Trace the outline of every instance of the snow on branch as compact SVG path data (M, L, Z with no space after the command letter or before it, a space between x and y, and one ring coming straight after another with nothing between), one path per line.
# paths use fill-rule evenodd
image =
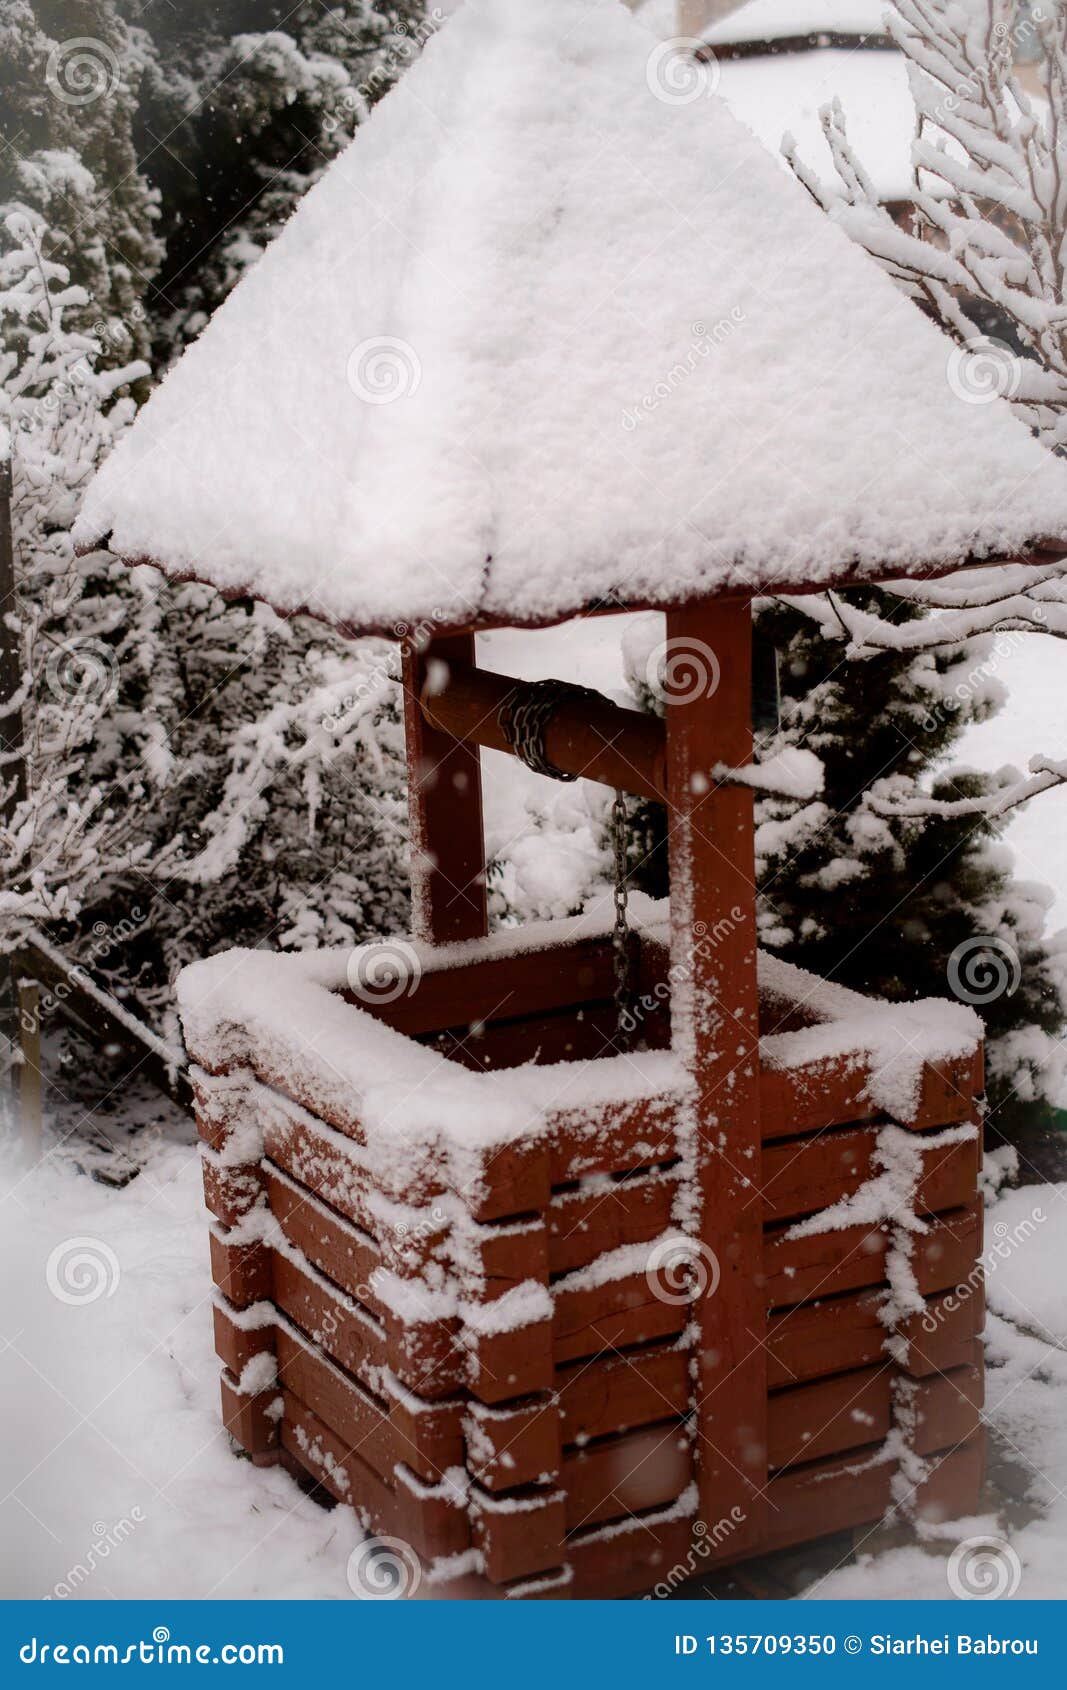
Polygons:
M1023 20L1016 0L982 0L965 7L938 0L902 0L887 16L887 29L906 59L915 112L913 215L903 228L883 203L849 140L844 113L837 99L821 110L822 123L838 178L837 190L826 188L798 159L795 142L788 136L782 146L798 178L831 216L941 322L967 355L959 368L960 382L992 385L1055 448L1067 447L1067 302L1064 291L1063 231L1067 220L1067 176L1062 167L1067 137L1067 7L1040 8ZM1021 36L1031 29L1040 47L1046 100L1030 98L1015 74L1014 55ZM976 303L1003 326L1007 340L991 340L971 317Z
M945 820L981 817L992 821L1002 817L1042 793L1067 782L1067 760L1056 760L1043 755L1035 755L1029 762L1029 779L1012 769L1001 770L1001 784L992 792L957 800L942 799L926 794L917 794L909 783L904 791L896 791L894 779L873 787L867 798L867 806L873 813L886 819L899 818L923 819L935 817Z
M1002 398L1053 451L1067 452L1067 77L1067 5L1050 4L1022 12L1017 0L974 0L966 7L943 0L898 0L886 26L906 61L915 110L913 207L905 224L884 204L850 141L840 101L825 106L820 115L839 181L832 190L804 165L790 136L782 144L794 171L815 199L957 343L945 374L961 403L982 404ZM832 640L844 641L848 658L943 649L990 632L1017 629L1067 638L1067 563L1060 547L1014 564L962 571L945 582L889 582L887 591L930 614L898 622L831 597L792 600ZM1045 98L1028 95L1015 72L1016 50L1024 44L1038 49Z
M814 753L797 746L786 746L757 763L737 768L724 764L714 764L711 774L715 781L748 786L764 794L802 800L814 799L822 792L825 782L825 767Z
M913 653L956 647L981 635L1012 630L1035 631L1061 638L1067 637L1067 578L1060 569L1036 574L1032 588L1013 591L1015 566L1007 566L1001 595L992 581L977 585L971 598L958 586L954 593L932 591L928 598L919 583L889 583L886 590L910 604L929 607L929 616L902 621L850 604L834 593L791 599L792 605L817 623L825 639L847 641L846 656L859 661L884 652Z

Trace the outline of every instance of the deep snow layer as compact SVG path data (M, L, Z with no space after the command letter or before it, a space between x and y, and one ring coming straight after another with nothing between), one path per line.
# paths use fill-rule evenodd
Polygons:
M902 574L1067 535L1067 468L1035 443L1002 403L969 404L958 354L714 96L712 72L676 59L613 0L467 0L376 111L150 401L92 485L77 532L83 545L111 535L112 550L357 626L551 618L608 595L662 603L699 593Z
M236 1457L218 1419L218 1364L213 1352L206 1224L198 1159L194 1146L160 1140L140 1177L118 1192L76 1173L69 1162L54 1160L28 1180L5 1161L0 1209L0 1384L5 1430L0 1457L0 1597L42 1598L349 1597L346 1561L361 1534L350 1511L324 1512L278 1471L260 1471ZM101 1287L94 1300L63 1302L50 1290L49 1277L70 1296Z

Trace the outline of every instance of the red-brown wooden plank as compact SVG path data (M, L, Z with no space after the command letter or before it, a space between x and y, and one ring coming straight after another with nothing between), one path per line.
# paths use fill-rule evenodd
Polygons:
M357 1453L291 1392L285 1391L281 1442L299 1464L340 1501L350 1504L379 1533L399 1537L427 1561L461 1553L470 1543L470 1527L467 1513L447 1487L439 1487L439 1494L421 1494L398 1473L389 1487Z
M680 1584L711 1566L723 1566L736 1559L736 1538L729 1515L710 1523L700 1516L706 1530L695 1539L692 1518L675 1520L668 1517L635 1520L629 1530L593 1528L570 1539L566 1551L573 1575L568 1594L576 1600L676 1590ZM814 1463L770 1479L766 1551L785 1548L854 1527L877 1523L889 1506L893 1464L871 1465L857 1473L864 1464L852 1455ZM932 1460L932 1472L915 1499L920 1512L937 1519L966 1516L977 1511L984 1467L984 1440L981 1436Z
M826 1132L810 1138L777 1142L764 1146L762 1187L764 1220L770 1223L803 1216L838 1203L880 1172L874 1161L878 1129L868 1126ZM922 1149L923 1169L915 1199L918 1213L932 1213L966 1204L976 1197L980 1162L980 1138L977 1132L972 1139L938 1148Z
M567 1531L576 1531L603 1520L615 1519L665 1505L680 1495L693 1477L693 1445L682 1423L674 1420L593 1445L569 1450L564 1459L562 1485L566 1493Z
M228 1239L223 1229L209 1231L209 1243L212 1279L233 1307L244 1309L259 1301L270 1300L272 1285L272 1252L260 1242L235 1243Z
M876 1284L885 1278L890 1235L887 1225L863 1225L791 1239L786 1228L769 1230L764 1251L764 1291L768 1308L779 1308ZM947 1290L966 1279L981 1252L981 1206L976 1202L930 1219L927 1231L915 1237L912 1264L922 1294Z
M853 1454L793 1469L772 1480L765 1548L769 1552L852 1527L879 1521L892 1501L890 1486L898 1468L892 1463L866 1462ZM919 1513L940 1521L977 1513L984 1466L984 1438L979 1434L967 1444L931 1458L931 1475L911 1499Z
M374 1278L383 1268L382 1254L375 1241L285 1179L272 1172L268 1166L265 1175L272 1213L286 1238L323 1274L381 1320L387 1311L375 1289Z
M481 1485L493 1492L555 1479L560 1469L561 1461L559 1408L553 1396L545 1396L495 1408L471 1402L465 1421L468 1468Z
M677 1135L678 1102L671 1095L655 1098L620 1098L618 1102L602 1105L592 1112L561 1109L549 1112L551 1177L553 1186L568 1184L591 1174L624 1172L673 1160L678 1154ZM620 1077L620 1085L626 1087L625 1071Z
M264 1083L288 1096L320 1119L298 1119L275 1101L273 1109L265 1099L263 1125L265 1152L276 1165L344 1215L370 1230L374 1222L366 1201L372 1186L357 1161L322 1132L319 1121L359 1147L364 1141L360 1124L323 1099L313 1100L296 1094L300 1088L264 1074ZM484 1222L524 1215L547 1206L550 1196L547 1146L538 1138L514 1142L480 1156L471 1153L471 1169L458 1192L470 1206L473 1218ZM432 1225L434 1200L450 1188L445 1170L437 1172L422 1167L413 1175L398 1161L387 1196L424 1209Z
M494 1021L472 1028L466 1024L428 1039L424 1042L447 1059L477 1073L507 1070L529 1063L542 1066L565 1062L590 1062L615 1053L619 1014L612 1000L597 1001L589 1001L537 1017Z
M472 1491L472 1532L475 1545L482 1553L486 1578L495 1585L550 1572L560 1567L564 1557L565 1501L562 1491L551 1488L497 1499L487 1492Z
M832 1298L817 1304L801 1305L771 1319L767 1340L769 1384L776 1388L871 1364L883 1356L887 1333L879 1315L886 1293L882 1290ZM965 1365L971 1358L973 1338L982 1330L983 1302L980 1291L961 1300L952 1295L929 1297L925 1316L912 1316L900 1330L908 1345L906 1371L915 1378Z
M545 1015L553 1011L613 997L614 964L611 940L603 937L562 938L554 945L510 954L494 954L449 965L448 952L425 963L415 989L391 1002L361 1004L357 996L341 994L396 1030L409 1035L422 1035L477 1023Z
M771 1467L779 1469L857 1448L887 1436L893 1420L893 1388L899 1372L888 1360L878 1365L775 1393L770 1398L769 1443ZM981 1355L975 1355L971 1365L917 1383L913 1405L917 1420L913 1446L922 1455L968 1440L978 1429L982 1392Z
M567 1541L567 1559L573 1573L569 1593L572 1599L621 1598L653 1591L661 1584L670 1589L701 1569L701 1557L694 1552L693 1517L671 1518L669 1508L661 1519L655 1514L634 1520L621 1530L616 1522L581 1533Z
M791 1069L765 1068L760 1080L765 1140L871 1119L881 1113L868 1095L869 1061L861 1055L830 1059ZM953 1061L924 1067L915 1119L900 1124L918 1129L955 1124L974 1119L976 1102L983 1088L983 1055L980 1047L973 1053Z
M564 1273L591 1263L601 1254L628 1244L653 1241L670 1227L672 1205L677 1192L677 1179L669 1174L654 1174L616 1182L610 1188L561 1194L554 1199L548 1214L548 1256L551 1273Z
M263 1178L257 1165L227 1166L209 1149L201 1147L201 1166L205 1204L223 1226L233 1227L257 1204L263 1193Z
M691 1388L688 1374L689 1354L676 1344L636 1351L626 1356L611 1355L592 1363L580 1362L561 1369L556 1377L563 1439L565 1446L636 1428L673 1415L682 1416L687 1410Z
M640 1274L577 1290L564 1290L565 1281L555 1289L554 1354L557 1366L575 1359L666 1337L683 1331L692 1306L665 1302L658 1296L648 1276Z
M233 1376L239 1378L247 1364L258 1355L273 1351L275 1343L275 1322L245 1326L239 1324L239 1311L223 1299L214 1301L212 1312L216 1354Z
M220 1375L220 1388L223 1423L239 1445L254 1458L268 1457L278 1445L278 1420L268 1411L278 1396L277 1388L254 1394L242 1392L237 1388L237 1382L226 1370Z
M621 1180L607 1188L563 1192L554 1197L549 1213L549 1262L552 1273L564 1273L591 1263L598 1255L627 1243L652 1241L671 1226L671 1208L677 1188L677 1171L668 1170ZM871 1126L836 1131L800 1140L779 1141L765 1148L761 1212L766 1221L792 1220L829 1206L850 1195L879 1171L873 1162L878 1129ZM965 1205L976 1197L980 1140L974 1139L924 1152L924 1170L917 1192L918 1212L935 1212ZM759 1204L759 1194L753 1190L748 1201Z

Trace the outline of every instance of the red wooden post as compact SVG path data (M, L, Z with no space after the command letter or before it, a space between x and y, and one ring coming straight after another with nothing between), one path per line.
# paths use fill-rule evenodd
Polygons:
M749 1201L761 1178L753 792L743 786L717 784L711 772L718 763L738 768L751 760L751 605L746 599L712 601L667 613L667 726L674 1038L696 1083L694 1174L700 1205L700 1239L713 1256L698 1262L696 1402L700 1516L709 1527L735 1510L744 1517L728 1539L731 1558L762 1536L768 1466L766 1316L762 1269L762 1203Z
M433 639L422 650L404 649L405 726L407 746L411 834L413 929L416 938L438 944L485 937L487 918L481 776L478 747L433 728L426 722L418 700L428 676L432 687L434 663L474 665L475 635L465 634Z

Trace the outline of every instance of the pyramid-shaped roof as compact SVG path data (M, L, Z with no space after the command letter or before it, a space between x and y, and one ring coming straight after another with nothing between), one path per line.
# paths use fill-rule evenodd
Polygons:
M657 605L726 592L775 591L944 570L970 558L1019 554L1040 541L1067 541L1067 466L1042 449L942 336L727 112L691 60L672 59L616 0L467 0L339 157L152 398L92 484L76 537L82 547L108 538L113 552L357 629L554 620L600 601Z

